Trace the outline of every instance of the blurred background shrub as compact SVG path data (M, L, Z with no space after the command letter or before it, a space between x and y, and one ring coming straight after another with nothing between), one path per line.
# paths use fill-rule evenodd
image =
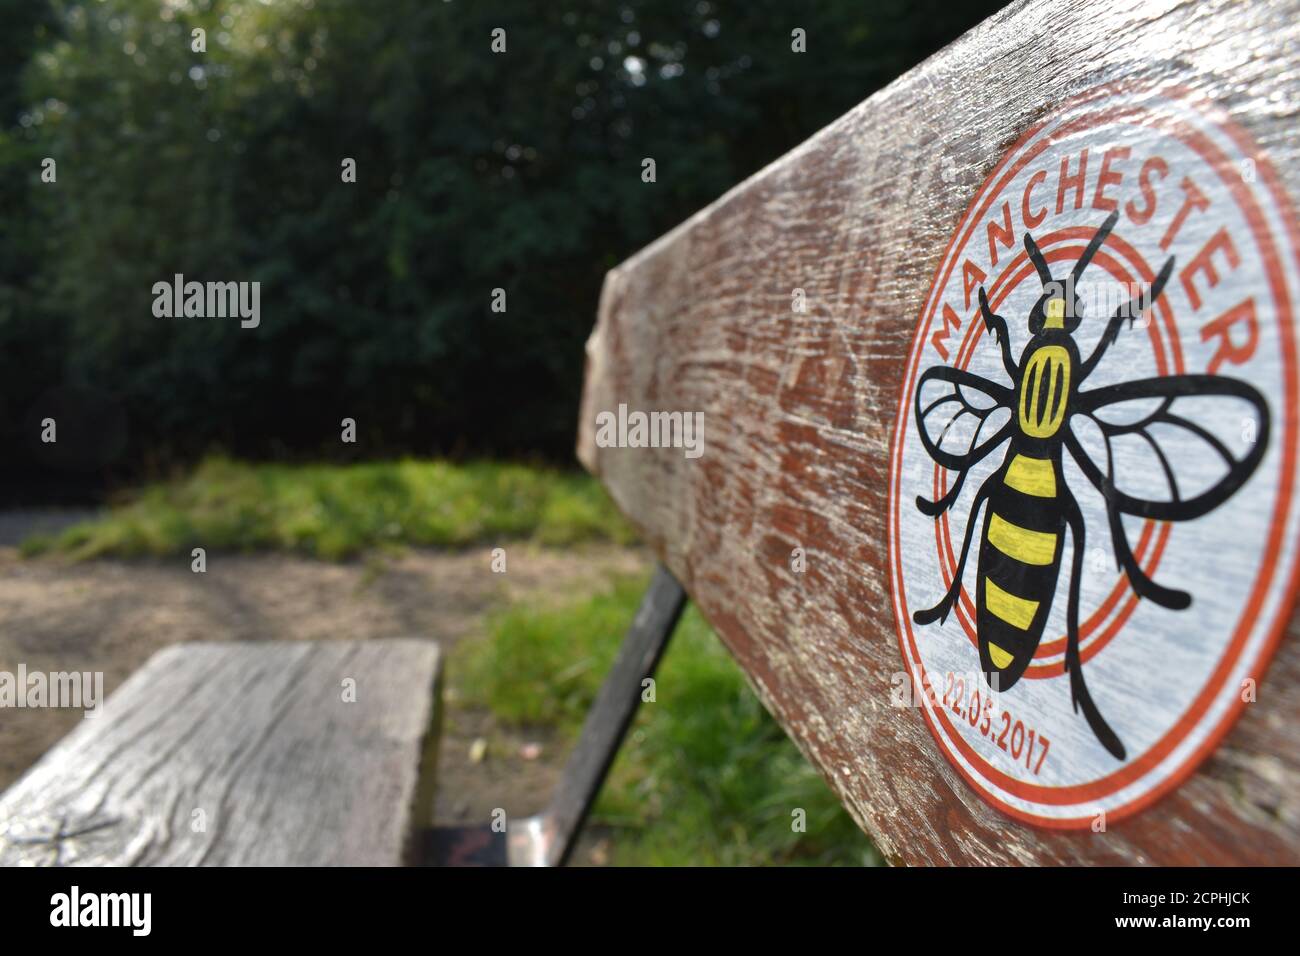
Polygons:
M86 497L193 462L215 448L245 458L347 458L446 455L570 459L586 338L604 272L996 9L997 3L897 0L802 2L787 0L489 0L0 0L0 448L5 448L0 503ZM154 318L152 285L180 272L189 280L260 281L261 326L243 331L235 320ZM59 422L59 445L40 444L39 421L49 414ZM358 445L337 440L342 417L357 419ZM790 52L793 28L807 30L808 54ZM641 182L641 158L655 157L658 182ZM357 160L356 185L339 181L344 157ZM39 181L44 157L57 161L57 184ZM491 53L490 33L507 30L507 53ZM488 308L496 287L508 294L505 314ZM206 29L206 53L190 50L194 28Z

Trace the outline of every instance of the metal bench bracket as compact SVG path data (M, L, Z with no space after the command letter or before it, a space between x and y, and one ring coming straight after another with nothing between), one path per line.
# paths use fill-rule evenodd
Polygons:
M559 866L567 863L583 824L641 702L644 679L653 675L684 607L687 594L666 567L658 565L615 662L585 720L577 746L570 757L558 787L547 809L538 815L508 822L506 833L496 833L488 826L435 828L428 834L427 857L433 865Z

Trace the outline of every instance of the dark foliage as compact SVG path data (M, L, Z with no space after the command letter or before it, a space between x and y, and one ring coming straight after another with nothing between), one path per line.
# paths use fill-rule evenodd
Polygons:
M63 474L75 490L153 472L216 447L251 457L482 453L570 457L584 352L603 272L989 14L997 5L899 1L794 3L789 0L627 0L623 2L507 0L303 0L265 5L247 0L0 3L0 437L9 497ZM194 279L260 281L262 325L243 331L235 320L154 318L152 285L179 273ZM347 415L358 422L358 445L339 443L339 421ZM39 422L58 420L58 446L39 442ZM358 183L339 181L343 157L357 160ZM39 181L43 157L57 160L57 184ZM657 183L641 182L641 158L657 160ZM806 30L808 53L791 52L791 30ZM507 312L489 310L494 288L506 290ZM207 52L190 50L195 27L207 30ZM506 29L507 52L489 49L495 27Z

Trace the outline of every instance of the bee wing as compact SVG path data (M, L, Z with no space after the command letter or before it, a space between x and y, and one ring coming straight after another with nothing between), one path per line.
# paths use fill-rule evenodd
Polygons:
M1188 520L1204 515L1228 499L1252 474L1265 453L1269 432L1269 412L1263 397L1252 385L1226 376L1194 374L1136 380L1078 393L1066 444L1083 473L1118 512L1166 521Z
M1008 419L1013 393L1011 389L964 370L935 365L920 377L915 394L915 407L918 431L927 453L940 465L951 470L963 470L981 458L1006 436L1006 428L997 424L1006 410Z

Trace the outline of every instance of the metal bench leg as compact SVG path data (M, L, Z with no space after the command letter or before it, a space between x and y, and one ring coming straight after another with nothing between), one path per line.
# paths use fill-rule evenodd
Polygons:
M455 865L459 863L522 866L559 866L567 862L586 818L641 701L643 679L653 675L686 602L686 592L667 569L658 565L617 658L585 720L577 746L569 758L556 793L544 813L508 823L507 834L493 834L488 827L434 829L430 851L435 863Z

